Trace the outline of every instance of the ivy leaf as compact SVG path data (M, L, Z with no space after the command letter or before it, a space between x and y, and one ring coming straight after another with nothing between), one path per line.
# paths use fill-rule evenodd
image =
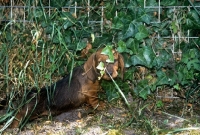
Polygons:
M132 65L134 66L139 65L145 65L146 60L144 59L143 54L140 54L139 52L139 54L131 56Z
M86 47L87 43L85 42L78 42L77 45L77 51L79 51Z
M118 43L118 47L117 50L120 54L121 53L126 51L126 45L121 39Z
M172 29L174 34L176 34L178 31L178 26L176 22L174 20L171 24L171 29Z
M37 10L33 10L35 11L33 12L35 17L42 17L43 13L42 9L35 9Z
M156 103L156 107L160 108L164 106L164 103L160 100L159 99Z
M132 66L132 62L130 58L130 55L126 53L123 55L124 59L125 67L127 67L127 68L131 66Z
M179 84L175 84L177 85L174 85L174 87L176 90L180 90L180 88Z
M133 76L135 70L131 69L130 69L126 71L124 75L124 80L133 80L134 79Z
M138 82L137 87L134 88L134 93L140 97L144 98L142 99L147 99L147 97L151 92L150 87L148 83L148 80L144 79L145 80L140 80L142 81Z
M147 37L148 37L149 34L148 31L144 25L140 25L138 29L139 31L135 36L135 37L137 40L141 40Z
M99 70L102 70L100 71L104 70L105 67L103 62L100 62L96 68Z
M124 25L121 18L117 17L115 17L113 23L113 28L118 29L122 29Z
M159 53L159 55L154 57L154 59L152 65L158 69L160 69L162 67L167 67L170 60L172 56L165 50L160 50Z
M160 85L169 84L168 80L169 81L170 81L167 76L165 72L161 71L157 71L156 73L157 77L157 80L156 85Z
M137 32L137 28L136 23L137 22L133 21L129 24L128 28L125 32L123 38L124 39L132 37L134 37Z
M166 6L172 6L177 4L177 0L169 0L171 1L167 0L162 0L161 3L161 5Z
M137 54L139 49L139 42L136 40L132 38L129 38L126 43L127 47L127 48L132 49L130 50L134 53L132 54Z
M114 63L114 56L112 50L112 46L111 45L107 45L102 51L101 54L108 55L109 59L105 61L109 63Z
M101 85L104 90L105 90L106 96L109 102L113 100L118 99L120 96L118 92L116 90L114 84L107 81L102 80L102 81Z
M148 13L148 9L139 9L139 13L137 14L141 17L139 17L139 21L146 22L144 23L150 24L150 23L152 19L152 15L151 17Z
M193 29L194 27L199 28L200 28L200 23L199 25L200 19L198 15L195 11L191 10L193 11L191 11L187 14L186 23L186 28L190 28Z
M155 53L154 55L152 48L150 46L146 46L145 45L143 54L145 61L146 59L146 65L151 68L152 67L152 63L155 57Z
M146 6L154 6L159 4L155 1L157 0L150 0L146 1L147 5L146 3ZM143 1L141 0L142 5L144 2L145 1Z
M193 65L194 69L199 70L200 68L200 63L198 59L194 59L189 61L188 60L187 67L189 71Z
M64 20L65 21L63 25L64 29L66 29L70 27L74 24L75 24L75 20L76 21L72 15L71 13L67 12L62 12L60 16L61 16L61 20Z
M59 8L63 7L66 3L66 1L64 0L58 0L60 1L56 0L51 0L50 5L53 7Z
M148 98L147 97L150 93L150 87L149 89L148 84L145 88L140 91L139 96L143 98L144 100Z

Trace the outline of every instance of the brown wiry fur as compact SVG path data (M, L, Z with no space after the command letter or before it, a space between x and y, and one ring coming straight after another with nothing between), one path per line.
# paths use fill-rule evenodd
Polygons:
M114 63L105 63L109 56L101 54L102 48L95 53L90 56L83 66L77 67L73 70L73 72L71 80L69 75L49 87L45 87L41 89L39 93L35 90L31 90L26 98L32 100L28 104L24 105L20 111L16 115L11 125L11 128L19 127L20 123L26 117L30 117L30 120L38 117L43 115L47 115L51 112L52 115L57 115L72 108L77 107L84 103L86 103L90 105L94 108L100 109L104 108L104 104L99 103L98 96L98 92L100 88L100 81L97 79L100 75L100 71L96 68L99 62L103 62L105 65L108 73L105 72L101 79L110 80L109 74L114 78L116 78L118 74L117 72L118 68L121 68L121 76L123 79L124 67L124 61L122 55L117 52L113 49L114 59L115 59ZM52 93L53 96L48 96Z

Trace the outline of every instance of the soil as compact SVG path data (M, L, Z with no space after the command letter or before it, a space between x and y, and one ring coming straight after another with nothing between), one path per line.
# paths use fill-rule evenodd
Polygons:
M141 123L139 124L134 121L127 127L122 127L130 121L132 117L129 112L127 108L122 101L117 101L113 103L107 103L107 109L102 111L96 111L92 110L85 106L66 112L54 117L45 117L39 118L31 122L27 123L23 130L19 131L19 129L7 129L1 134L6 135L12 134L23 135L147 135L152 133L147 131L149 127L156 133L162 135L169 133L180 135L196 135L200 134L199 124L200 122L200 115L198 117L199 107L195 108L189 108L191 111L183 110L184 106L179 102L177 106L177 102L173 102L165 104L164 108L160 109L152 110L152 105L151 101L148 101L148 105L142 112L142 108L143 104L138 110L136 106L140 106L138 101L130 101L131 107L135 107L135 114L139 115L134 119ZM146 120L138 118L143 115L147 118ZM144 126L144 123L149 123L149 126ZM4 127L1 124L0 128Z

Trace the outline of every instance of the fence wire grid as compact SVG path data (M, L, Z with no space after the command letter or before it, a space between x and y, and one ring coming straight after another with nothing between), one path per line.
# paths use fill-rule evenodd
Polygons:
M0 26L2 23L17 22L23 23L24 27L27 23L32 23L33 21L29 15L29 13L38 9L43 9L48 14L46 15L52 16L50 15L56 12L55 7L51 7L51 0L46 0L44 5L43 7L39 6L38 5L38 1L36 1L30 6L24 5L26 4L21 1L7 0L1 0L0 3ZM67 6L61 7L63 13L64 12L70 12L76 18L77 18L82 10L84 10L87 12L87 16L88 20L87 21L88 25L93 25L95 30L96 29L100 30L100 33L96 35L98 36L102 36L101 35L104 31L104 11L106 7L100 5L98 6L99 16L98 18L93 19L92 14L94 8L97 8L90 5L90 0L86 1L84 6L80 6L77 2L71 2L71 0L69 2L69 6ZM157 19L150 23L162 23L161 18L162 10L168 8L172 9L174 11L184 8L187 8L188 12L191 8L194 8L194 7L190 5L186 6L161 6L161 0L157 0L157 5L151 6L147 4L149 2L146 0L144 0L144 8L151 9L155 10L157 13ZM184 32L184 34L179 32L178 36L173 34L171 36L165 37L161 37L164 38L168 39L172 39L175 41L180 41L180 39L188 42L189 43L191 39L196 39L200 37L194 36L190 36L190 30L188 30L186 35ZM174 96L173 88L170 92L169 92L163 95L163 92L161 95L158 88L157 93L157 97L160 98L168 98L175 99L179 97ZM172 50L173 54L181 55L181 52L178 51L178 52L173 49ZM157 34L155 38L161 38L159 34ZM173 43L171 48L175 48L175 43ZM199 2L200 4L200 0L196 0L195 2ZM196 8L200 8L200 6L195 6L195 8ZM115 3L119 3L117 2L119 1L115 0ZM116 11L116 17L118 13Z

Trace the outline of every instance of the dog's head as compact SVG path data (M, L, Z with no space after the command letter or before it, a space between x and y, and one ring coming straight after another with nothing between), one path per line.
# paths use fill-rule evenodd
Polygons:
M114 58L114 62L107 62L109 58L109 56L101 53L103 49L99 49L99 50L91 55L88 59L84 65L85 75L86 73L90 80L94 81L97 80L100 75L103 80L104 79L107 80L111 80L110 75L112 78L116 78L118 75L118 70L120 67L121 73L121 77L123 80L124 68L124 60L122 55L117 52L117 51L113 49L112 51ZM105 67L104 74L101 76L99 69L97 69L97 65L98 66L100 62L103 63L104 67Z

